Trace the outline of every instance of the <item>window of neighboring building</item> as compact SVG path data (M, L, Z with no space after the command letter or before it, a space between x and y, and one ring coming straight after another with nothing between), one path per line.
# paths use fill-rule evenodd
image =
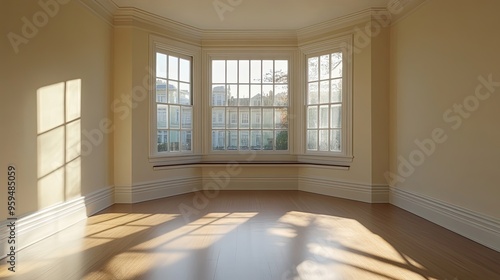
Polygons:
M289 101L288 60L211 60L211 101L210 108L212 115L211 133L212 139L212 151L249 150L267 150L271 151L288 150L288 108Z
M167 152L171 153L192 151L192 131L193 127L192 122L193 109L192 102L192 60L190 57L164 52L156 52L156 65L155 86L156 104L157 152Z

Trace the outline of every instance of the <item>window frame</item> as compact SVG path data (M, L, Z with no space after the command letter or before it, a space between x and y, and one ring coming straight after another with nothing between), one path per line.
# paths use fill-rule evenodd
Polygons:
M195 163L200 161L201 157L201 121L196 121L201 119L202 116L200 108L201 90L201 48L188 44L157 36L151 35L149 39L150 50L149 53L149 65L148 67L150 84L149 93L149 161L156 164L162 164L169 165L176 164ZM156 56L158 52L169 55L176 56L180 58L190 58L191 62L191 106L192 110L191 121L191 151L161 152L157 152L157 112L156 108L157 104L156 99Z
M205 118L203 125L204 129L203 135L205 140L203 144L203 161L235 161L252 159L252 161L296 161L296 155L294 143L295 134L294 121L290 116L295 113L294 106L294 92L295 61L298 53L297 48L275 49L272 50L260 48L245 49L233 48L229 49L225 48L208 48L203 50L204 66L204 82L203 86L205 93L203 96L203 110L207 116L211 116L212 103L212 61L217 60L288 60L288 103L287 107L288 111L288 150L212 150L212 118ZM254 108L265 108L261 105ZM280 131L276 127L272 131ZM247 117L250 123L251 116ZM237 122L242 121L238 118ZM247 107L252 109L252 106Z
M300 131L303 132L301 140L301 152L298 157L299 162L339 165L349 166L353 160L352 147L353 130L352 103L352 88L353 76L352 67L353 57L352 46L353 42L352 35L345 36L326 40L316 43L304 45L300 47L303 66L300 69L304 75L301 80L302 98L301 116L302 124ZM307 108L308 110L308 59L311 57L318 57L331 54L337 52L341 52L343 64L342 75L342 135L341 139L342 143L340 152L336 151L312 151L307 149L307 133L308 129L307 124L308 116Z

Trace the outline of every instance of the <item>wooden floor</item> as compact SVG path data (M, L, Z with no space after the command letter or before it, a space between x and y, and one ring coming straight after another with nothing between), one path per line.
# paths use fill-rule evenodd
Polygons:
M117 279L228 280L357 279L458 279L500 279L500 254L396 207L385 204L368 204L297 191L226 191L209 200L203 200L193 194L189 194L130 205L115 205L87 219L18 253L18 272L11 274L3 259L0 266L0 279L62 279Z

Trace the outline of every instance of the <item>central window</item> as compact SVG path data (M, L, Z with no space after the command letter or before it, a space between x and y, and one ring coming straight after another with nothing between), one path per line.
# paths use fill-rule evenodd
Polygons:
M213 59L211 63L211 87L210 109L212 117L211 128L211 151L237 151L248 150L287 151L289 134L288 124L289 97L288 60L239 60Z

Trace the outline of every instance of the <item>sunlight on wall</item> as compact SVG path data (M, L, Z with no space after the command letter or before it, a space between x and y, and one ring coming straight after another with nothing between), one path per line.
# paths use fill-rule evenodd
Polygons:
M81 79L76 79L43 87L37 90L37 162L38 194L38 209L44 208L80 196L81 192Z

